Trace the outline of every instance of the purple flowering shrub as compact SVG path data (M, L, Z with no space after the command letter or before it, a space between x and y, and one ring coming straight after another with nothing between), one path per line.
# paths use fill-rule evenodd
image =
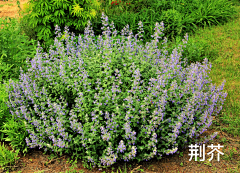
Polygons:
M7 103L11 114L25 122L25 126L29 135L26 139L27 146L31 148L39 147L47 151L71 153L72 155L90 162L94 165L103 166L109 166L122 159L126 161L137 159L138 161L149 160L154 157L160 158L164 154L173 154L185 144L203 133L211 125L213 113L217 114L221 111L224 100L227 94L220 92L224 85L217 89L208 81L206 73L209 69L207 58L202 65L198 62L187 66L186 60L179 61L181 56L175 48L169 58L165 49L160 50L157 45L160 33L158 23L156 23L154 41L143 46L138 46L137 34L133 40L131 36L123 38L125 34L122 29L123 42L112 45L109 27L103 27L104 41L101 35L95 44L92 39L93 31L89 29L90 25L89 21L84 38L78 37L78 44L74 44L75 34L59 40L61 33L56 37L54 47L52 45L49 53L43 53L37 51L35 58L30 62L31 66L27 73L21 73L21 80L17 83L11 82L8 87L9 99ZM107 26L108 17L102 25ZM116 37L116 29L111 36ZM65 39L66 47L61 44ZM113 22L110 27L113 31ZM161 26L163 31L163 22ZM212 138L216 137L215 133Z

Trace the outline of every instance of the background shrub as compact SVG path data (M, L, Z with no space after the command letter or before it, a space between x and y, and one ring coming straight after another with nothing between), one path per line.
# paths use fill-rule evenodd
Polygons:
M24 35L19 34L20 30L17 29L19 26L15 19L7 18L3 21L0 17L0 23L4 23L4 29L1 30L0 35L0 54L3 63L10 66L9 70L8 68L8 73L1 73L2 75L0 83L2 84L4 80L8 80L10 78L9 77L13 79L18 79L20 74L20 67L23 67L25 73L27 71L25 67L26 65L26 56L33 57L36 53L36 41L32 40L28 41L28 37ZM11 22L9 25L6 20L10 20Z
M29 24L34 30L40 43L45 51L48 50L49 46L53 44L54 35L53 30L54 32L54 26L58 25L61 29L62 32L65 25L70 26L73 32L78 31L82 29L86 26L88 20L93 18L97 16L99 10L100 10L101 6L100 2L91 0L73 1L75 0L65 1L66 0L60 1L40 0L38 1L30 0L31 6L28 7L32 9L32 12L26 15L29 17L27 17Z

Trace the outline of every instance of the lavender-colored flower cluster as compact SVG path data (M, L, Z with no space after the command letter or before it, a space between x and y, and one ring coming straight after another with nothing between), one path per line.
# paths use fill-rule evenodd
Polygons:
M173 154L191 139L200 135L211 125L213 112L217 114L221 111L224 100L227 94L222 92L224 83L217 90L213 84L209 87L206 73L208 69L207 58L202 65L198 63L187 66L186 60L180 62L181 55L175 48L169 58L165 49L160 50L157 45L160 33L159 29L164 27L162 22L160 28L156 22L154 41L143 46L138 44L137 35L132 39L131 34L126 38L124 31L129 32L125 27L122 31L123 40L115 45L111 44L116 34L116 29L111 36L108 24L108 18L103 16L104 34L94 43L90 36L94 36L92 30L88 30L91 22L85 30L85 36L82 40L80 35L76 45L76 38L74 34L63 40L59 39L61 34L55 38L55 44L51 48L49 54L43 54L37 51L35 58L31 61L31 67L26 74L21 73L21 80L17 83L11 82L8 88L9 96L8 106L12 115L22 119L31 138L26 138L27 145L31 148L36 147L50 149L55 152L63 152L71 154L99 166L110 166L118 160L128 161L133 159L142 160L149 160L154 157L160 157L164 154ZM66 47L62 46L62 41L66 41ZM183 42L187 43L187 34ZM111 30L115 27L112 21ZM139 23L141 31L142 23ZM162 45L167 42L166 38Z

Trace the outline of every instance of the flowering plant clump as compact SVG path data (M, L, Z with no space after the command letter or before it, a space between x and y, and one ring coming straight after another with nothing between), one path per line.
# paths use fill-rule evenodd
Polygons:
M31 66L27 73L21 73L19 82L10 81L7 89L9 96L8 106L12 115L22 120L29 135L26 139L27 146L31 148L39 147L47 151L71 153L72 157L80 158L99 166L110 166L118 160L128 161L135 159L139 161L146 160L156 157L160 159L163 154L173 154L185 144L203 133L211 125L213 112L217 114L221 111L224 100L227 94L220 92L224 85L217 89L213 85L209 87L206 72L209 68L207 58L202 65L200 63L187 65L185 60L180 62L180 55L175 48L169 58L164 46L160 51L157 45L158 39L164 24L156 24L155 33L151 42L138 46L138 33L133 39L131 30L129 36L125 37L126 26L121 33L123 41L111 44L117 33L116 29L112 34L108 26L108 19L102 12L104 34L99 37L95 44L92 39L93 31L89 30L90 20L83 39L80 35L76 45L75 34L69 35L65 26L66 38L61 38L60 32L55 40L55 45L50 47L49 53L42 54L37 48L37 53L31 62ZM62 46L62 41L66 41L66 47ZM143 27L140 20L139 29ZM113 21L111 27L112 32L114 28ZM184 42L188 39L186 34ZM166 39L162 44L166 44ZM210 138L215 138L215 134Z

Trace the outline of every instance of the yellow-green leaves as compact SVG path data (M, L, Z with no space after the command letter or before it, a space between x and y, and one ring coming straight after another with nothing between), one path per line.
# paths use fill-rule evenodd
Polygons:
M80 17L82 17L82 11L84 11L84 9L79 7L79 6L80 5L77 4L73 5L73 11L72 10L71 14L74 13L74 15L76 15Z

